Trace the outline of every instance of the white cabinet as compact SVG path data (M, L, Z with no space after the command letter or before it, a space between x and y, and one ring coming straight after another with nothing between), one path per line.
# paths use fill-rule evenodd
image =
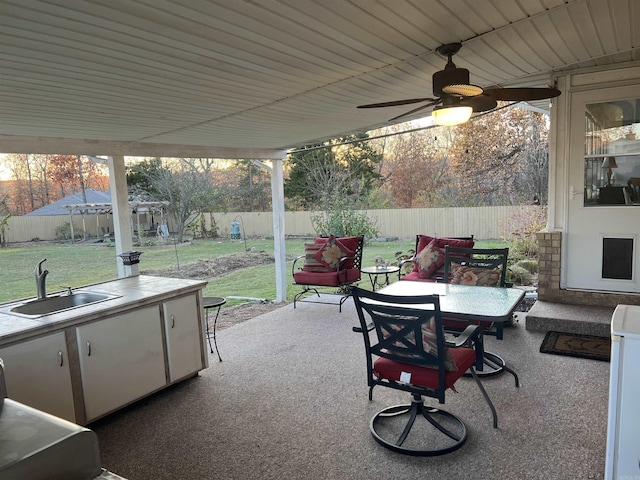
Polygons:
M80 368L86 416L86 421L89 422L151 393L166 385L164 350L159 307L155 305L128 312L76 327Z
M65 335L62 331L0 349L0 356L3 360L5 367L5 372L8 395L11 399L70 421L75 422L74 402Z
M203 353L203 336L201 332L201 317L199 313L196 295L190 295L163 303L163 311L164 325L167 342L167 350L169 377L171 383L193 374L206 367L206 357Z
M640 362L640 306L617 305L612 318L612 339L607 444L605 474L606 480L611 480L627 478L632 479L640 478L640 409L638 405L640 401Z

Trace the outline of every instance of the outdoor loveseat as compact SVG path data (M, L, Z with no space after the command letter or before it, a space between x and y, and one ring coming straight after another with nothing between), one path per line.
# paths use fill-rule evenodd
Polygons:
M431 282L442 281L444 277L445 251L446 246L465 248L473 248L474 244L473 236L449 238L443 237L434 237L418 234L416 237L416 243L415 252L412 258L402 261L400 265L399 276L400 280ZM406 270L405 266L413 262L413 271L403 274Z

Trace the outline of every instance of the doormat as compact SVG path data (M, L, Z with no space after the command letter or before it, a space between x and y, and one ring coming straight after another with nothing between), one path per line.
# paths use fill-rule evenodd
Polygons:
M610 361L611 340L607 337L599 337L595 336L548 331L544 339L540 348L540 353L545 353L570 356L605 361Z

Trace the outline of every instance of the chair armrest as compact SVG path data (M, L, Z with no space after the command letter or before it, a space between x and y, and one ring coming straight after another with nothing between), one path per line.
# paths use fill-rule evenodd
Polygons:
M307 256L305 255L300 255L295 258L292 265L292 275L295 273L296 265L297 262L301 259L305 258Z
M343 265L346 261L350 259L354 261L355 262L356 257L354 256L344 256L346 257L341 257L338 263L337 268L336 270L338 271L343 270Z
M414 256L408 259L402 260L401 260L398 265L399 266L398 275L399 280L403 275L403 269L406 264L410 262L414 262L416 257Z
M458 348L463 346L467 344L471 341L475 342L479 341L480 326L476 325L468 325L459 335L455 337L455 341L451 342L446 342L448 347Z
M359 326L355 326L353 327L352 328L353 332L360 333L362 333L362 328ZM374 329L374 325L373 322L371 323L369 323L366 328L367 328L367 332L369 332Z

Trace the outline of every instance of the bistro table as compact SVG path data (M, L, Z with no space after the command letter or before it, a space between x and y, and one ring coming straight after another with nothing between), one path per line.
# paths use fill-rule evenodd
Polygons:
M399 272L399 266L383 266L381 267L375 266L371 267L366 267L361 269L361 272L369 275L369 276L373 291L375 291L377 287L382 287L389 284L389 274ZM384 275L384 279L378 278Z
M481 324L506 322L511 319L515 309L522 300L525 294L524 290L499 287L485 287L453 284L410 281L398 281L381 289L378 293L401 296L439 295L441 314L449 318L470 323L477 322ZM483 360L488 369L487 374L495 374L506 370L515 377L516 386L519 386L518 376L514 371L507 367L504 360L494 353L485 351Z

